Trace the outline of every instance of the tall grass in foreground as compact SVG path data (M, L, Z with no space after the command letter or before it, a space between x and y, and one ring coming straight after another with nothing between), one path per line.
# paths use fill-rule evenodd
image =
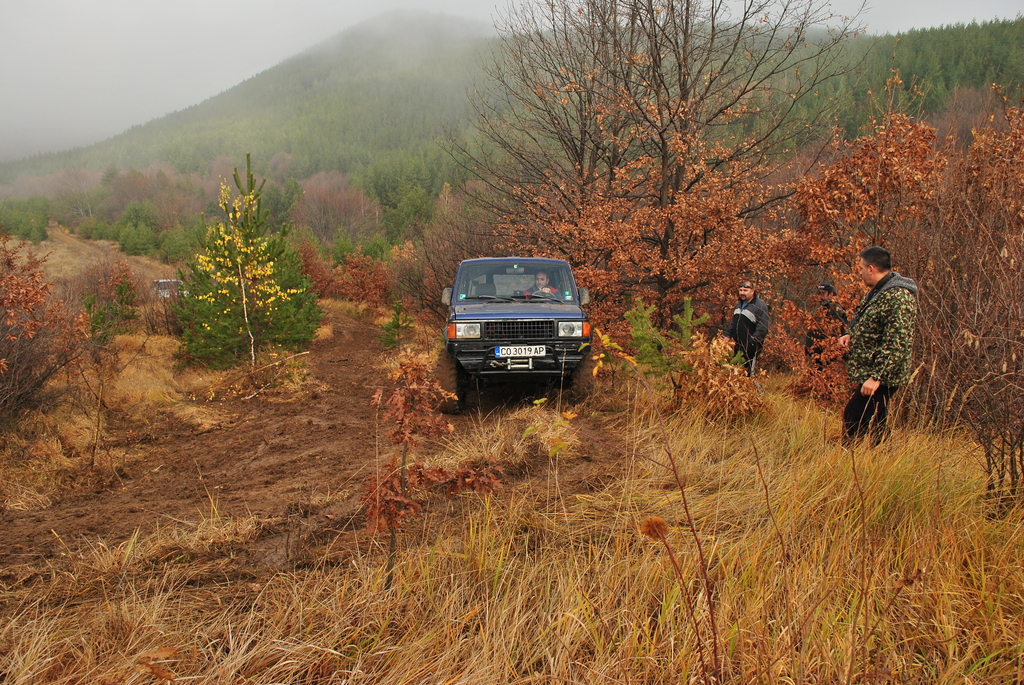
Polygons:
M970 445L953 437L900 432L879 448L845 452L826 435L837 430L836 418L769 391L766 411L745 423L716 426L695 416L677 416L666 428L682 468L690 507L708 562L711 596L706 596L674 479L649 460L664 452L661 426L641 409L618 425L619 444L595 447L622 452L622 478L585 496L540 498L534 488L510 486L502 497L461 503L462 516L435 513L402 540L392 588L385 591L383 546L356 544L308 569L262 576L240 564L234 553L259 534L259 522L209 517L191 529L173 529L111 548L98 544L23 581L9 571L0 604L0 677L7 683L154 683L153 654L161 654L159 667L186 683L656 683L701 681L697 638L687 612L689 598L698 613L716 609L723 683L1020 682L1024 677L1024 516L991 517L985 507L983 469ZM667 539L682 567L681 580L660 544L638 533L641 520L657 515L670 523ZM466 447L516 442L488 432L521 428L514 422L482 423L456 444Z

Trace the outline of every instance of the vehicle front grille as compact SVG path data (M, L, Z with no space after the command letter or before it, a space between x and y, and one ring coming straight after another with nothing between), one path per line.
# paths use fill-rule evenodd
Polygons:
M500 321L488 321L485 325L484 337L489 340L514 341L546 340L554 337L555 329L555 322L551 320L502 320Z

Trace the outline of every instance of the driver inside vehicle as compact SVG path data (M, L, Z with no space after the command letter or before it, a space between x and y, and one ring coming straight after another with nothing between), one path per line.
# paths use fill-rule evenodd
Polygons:
M547 294L557 296L558 292L550 283L549 277L547 273L543 271L539 271L535 274L534 285L523 294L527 296L535 296L539 294Z

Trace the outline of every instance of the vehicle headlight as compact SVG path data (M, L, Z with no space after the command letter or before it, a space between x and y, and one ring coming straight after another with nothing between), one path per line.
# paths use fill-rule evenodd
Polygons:
M582 337L584 334L584 324L580 321L571 321L567 322L558 322L558 337Z
M481 338L481 327L480 323L456 323L455 328L456 338Z

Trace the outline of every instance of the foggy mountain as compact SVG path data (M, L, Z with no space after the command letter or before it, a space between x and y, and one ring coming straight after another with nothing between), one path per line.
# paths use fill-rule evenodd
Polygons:
M103 171L110 166L144 168L157 161L169 162L182 172L204 171L211 160L227 156L237 165L251 151L255 165L263 166L275 155L289 155L292 175L300 178L326 169L355 173L391 154L435 156L440 153L433 141L446 129L462 130L467 124L467 90L482 79L478 64L487 53L493 29L485 23L431 13L406 11L389 13L356 25L204 102L138 126L100 143L0 164L0 182L24 175L43 175L74 166Z
M288 176L301 179L322 171L336 171L357 176L374 167L398 166L419 169L432 178L422 186L437 189L441 180L458 181L454 164L436 143L443 132L465 133L470 130L467 90L485 85L481 66L491 52L493 29L487 24L443 15L408 11L387 14L352 27L202 103L139 126L94 145L0 164L0 185L21 176L43 176L74 167L102 171L110 167L143 169L158 161L172 164L180 173L206 172L214 159L225 158L228 168L242 164L250 151L257 171L265 174L272 162L278 169L284 161ZM850 49L851 58L858 66L822 90L841 103L839 125L855 137L868 120L894 67L905 81L927 92L921 113L927 116L948 109L957 98L963 107L964 93L974 93L981 112L995 82L1003 85L1012 100L1020 95L1024 76L1020 47L1024 42L1024 19L912 31L894 36L856 38Z

